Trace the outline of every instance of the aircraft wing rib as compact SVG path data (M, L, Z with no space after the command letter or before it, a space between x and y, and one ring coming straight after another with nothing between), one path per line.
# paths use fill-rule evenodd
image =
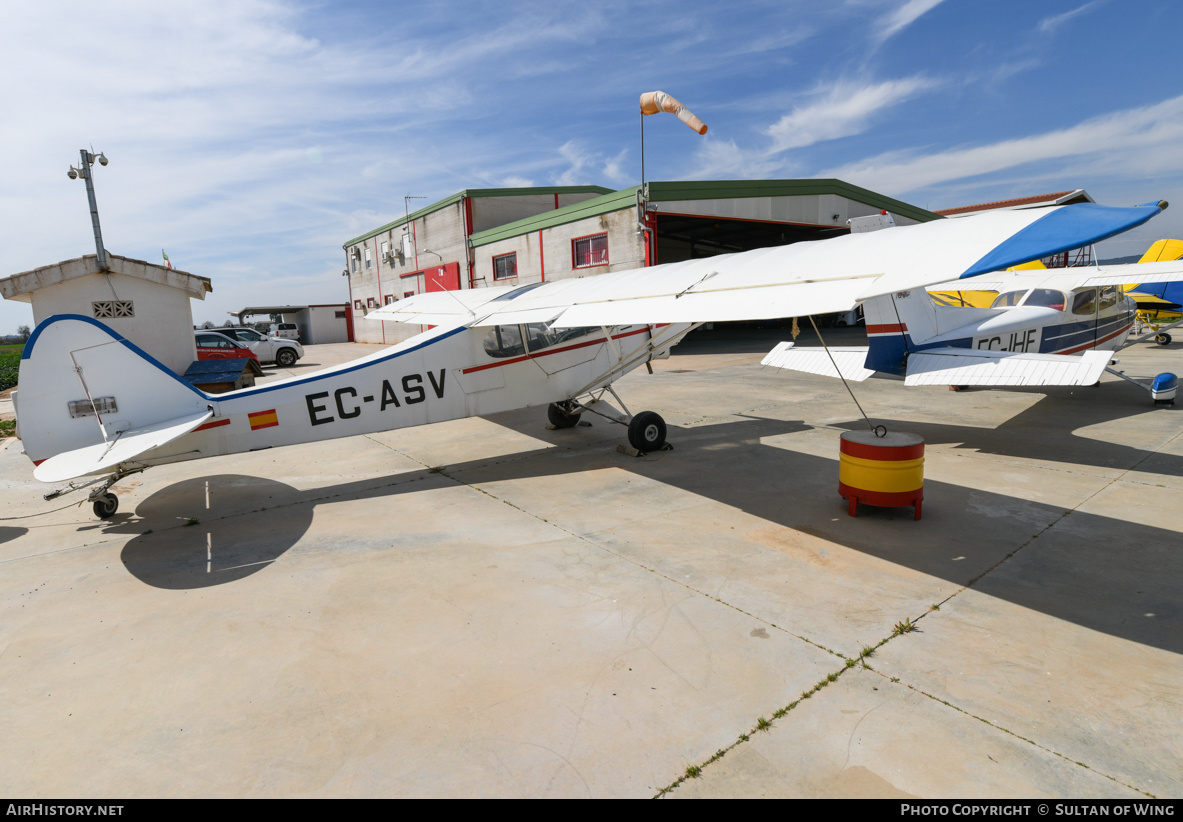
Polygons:
M863 366L868 352L868 347L832 347L828 349L822 348L796 348L792 342L781 342L761 361L762 365L838 378L843 377L848 380L863 381L876 372ZM838 370L833 366L837 362Z
M910 386L919 385L1033 386L1048 385L1092 385L1099 380L1112 356L1112 352L1091 350L1079 355L1048 354L945 348L914 353L909 356L905 384Z

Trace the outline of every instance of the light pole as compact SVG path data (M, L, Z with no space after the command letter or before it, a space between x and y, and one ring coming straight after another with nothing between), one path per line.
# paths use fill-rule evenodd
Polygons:
M81 167L75 169L72 165L68 172L68 177L75 180L80 174L85 182L89 203L96 247L98 270L107 270L106 254L103 245L97 207L92 178L90 170L96 160L103 166L108 165L108 160L101 151L97 156L86 149L80 149Z

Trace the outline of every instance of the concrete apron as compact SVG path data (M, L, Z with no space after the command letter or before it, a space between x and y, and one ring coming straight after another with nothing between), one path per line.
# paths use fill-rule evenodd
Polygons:
M109 523L43 494L17 444L0 451L9 520L0 523L1 792L23 796L652 796L669 787L671 796L1183 796L1180 571L1183 446L1178 410L1156 409L1134 387L1108 377L1101 388L949 392L876 379L855 388L874 421L927 438L924 519L913 523L911 509L863 509L851 519L836 489L839 432L863 424L840 383L759 369L759 355L716 354L701 345L617 385L631 408L665 414L675 450L638 459L616 452L624 429L598 419L589 427L547 432L542 409L154 469L120 484L121 510ZM1169 347L1122 354L1131 375L1166 370L1179 355Z

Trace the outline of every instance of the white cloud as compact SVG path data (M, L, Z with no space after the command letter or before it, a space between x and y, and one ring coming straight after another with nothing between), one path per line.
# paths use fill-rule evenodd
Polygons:
M897 196L929 187L955 181L963 181L1037 162L1044 163L1040 173L1049 173L1048 162L1073 160L1072 175L1078 179L1096 175L1113 175L1127 172L1168 174L1183 172L1183 158L1177 148L1183 140L1183 95L1155 105L1118 112L1090 119L1070 128L974 147L919 155L914 152L895 152L826 171L821 176L834 176L865 187Z
M784 166L781 162L772 160L765 152L744 151L734 141L713 138L708 135L695 154L695 165L689 176L693 179L757 179L774 175Z
M1045 34L1054 32L1058 28L1067 21L1100 5L1102 0L1093 0L1070 11L1047 17L1041 20L1037 27L1038 31Z
M871 85L859 85L845 81L833 85L818 102L795 108L766 130L773 142L771 151L777 152L860 133L866 129L874 115L938 85L935 81L920 77L912 77L899 80L891 80Z
M944 0L908 0L891 14L885 16L880 22L882 27L873 36L881 43L913 23L921 16L940 4Z

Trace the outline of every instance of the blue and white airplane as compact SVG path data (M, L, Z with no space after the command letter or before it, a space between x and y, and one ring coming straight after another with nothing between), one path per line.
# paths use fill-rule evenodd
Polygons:
M542 284L430 293L408 298L371 313L370 317L436 326L423 334L355 361L304 376L217 395L199 391L102 323L84 316L56 315L38 325L24 350L15 404L19 433L39 481L74 483L50 496L87 487L97 516L111 517L119 504L110 487L123 477L155 465L375 432L533 406L546 406L552 425L573 426L581 413L596 413L628 427L630 443L640 452L662 447L667 426L656 412L630 413L611 387L620 376L667 354L691 330L704 322L789 317L849 310L863 302L876 332L873 347L885 367L899 367L902 354L921 336L929 342L949 335L929 309L908 313L926 286L957 276L974 277L1111 236L1145 222L1166 206L1160 203L1118 209L1090 204L988 214ZM992 351L1043 346L1046 335L1020 324L1004 332L1002 324L948 348L957 351ZM894 315L902 306L908 325ZM1019 305L1020 315L1038 309Z
M1183 262L1173 261L1117 266L1023 270L959 281L962 287L998 293L989 308L957 306L934 300L926 289L914 289L874 297L864 301L868 346L835 348L800 348L789 342L781 343L763 361L764 365L861 381L876 373L904 377L906 385L1005 386L1094 385L1106 371L1148 389L1154 403L1174 403L1178 377L1164 372L1143 383L1111 368L1113 354L1125 345L1136 320L1137 303L1122 288L1131 281L1147 284L1183 281ZM957 289L959 283L942 283L931 288L941 293Z

